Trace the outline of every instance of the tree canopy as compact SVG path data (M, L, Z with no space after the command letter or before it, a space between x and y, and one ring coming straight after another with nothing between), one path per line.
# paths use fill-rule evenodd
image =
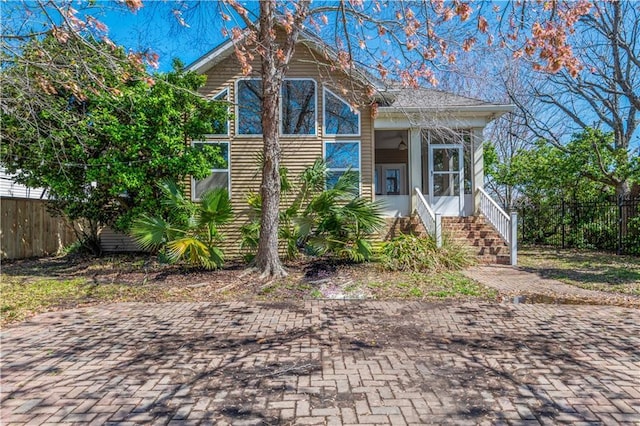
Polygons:
M582 176L599 184L603 183L614 189L618 195L629 195L632 190L631 171L640 153L640 133L637 128L640 121L640 3L624 1L600 1L592 3L593 12L576 20L570 39L580 67L575 74L563 68L554 73L546 72L527 75L522 84L509 90L511 99L519 108L519 114L535 139L544 139L559 149L566 150L568 159L576 154L566 145L569 135L580 132L591 141L595 138L598 142L582 147L587 151L584 166L591 169ZM607 138L596 137L592 129L599 129ZM606 158L616 158L611 163Z
M49 77L29 60L4 68L1 73L4 90L2 110L2 135L1 162L8 172L15 173L17 182L33 187L42 187L48 190L53 209L73 220L85 219L85 237L93 249L98 250L97 234L101 226L108 225L121 230L127 229L133 218L142 212L161 211L157 182L165 178L181 181L188 175L203 179L210 171L210 165L220 154L213 146L200 151L190 147L188 141L213 132L214 125L226 121L227 105L202 98L196 91L204 84L205 77L184 70L178 61L173 72L149 76L134 64L129 64L122 48L111 52L122 65L117 76L96 55L104 43L91 38L62 40L50 34L41 39L33 39L23 47L23 57L34 59L42 55L53 57L60 68L78 73L77 80L85 85L81 92L66 84L72 79L58 77L58 72ZM101 86L94 85L95 79L84 76L100 74ZM78 50L85 53L78 58Z
M616 194L615 187L611 182L622 179L640 185L640 159L636 158L632 161L628 161L624 152L607 149L615 137L612 132L606 133L598 129L586 128L584 131L574 134L570 141L561 147L550 144L545 140L541 139L528 149L522 148L513 155L508 163L500 161L492 143L485 145L485 166L486 174L499 184L514 188L519 192L519 203L540 202L558 203L563 199L577 201L588 201Z

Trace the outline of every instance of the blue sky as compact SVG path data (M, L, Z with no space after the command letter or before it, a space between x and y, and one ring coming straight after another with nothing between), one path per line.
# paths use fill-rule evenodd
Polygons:
M136 51L152 50L160 55L160 66L159 71L170 71L172 59L178 57L187 65L219 44L224 40L221 31L221 20L218 14L211 14L207 17L184 15L189 27L180 26L172 11L177 5L173 2L154 2L146 1L142 9L134 14L123 8L105 8L100 20L109 27L109 35L114 42Z

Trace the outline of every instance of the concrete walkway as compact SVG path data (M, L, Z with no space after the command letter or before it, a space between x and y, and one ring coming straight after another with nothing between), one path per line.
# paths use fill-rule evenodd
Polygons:
M2 332L1 363L2 379L1 424L216 424L221 425L330 424L500 424L529 425L566 423L585 424L640 424L640 310L611 306L526 305L519 304L313 301L268 303L222 303L116 304L39 315Z
M547 303L562 303L616 305L620 306L640 308L640 297L583 289L579 287L567 284L557 280L541 277L534 273L521 270L515 267L502 265L484 265L470 268L463 272L466 276L477 281L486 286L497 290L504 298L511 299L521 296L531 296L533 300L538 295L538 300L547 298Z

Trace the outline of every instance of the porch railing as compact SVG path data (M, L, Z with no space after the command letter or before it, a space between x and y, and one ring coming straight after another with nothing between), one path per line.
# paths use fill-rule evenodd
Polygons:
M417 199L416 208L416 212L421 221L429 234L435 239L437 248L442 246L442 237L441 214L436 214L428 203L418 187L416 187L415 191Z
M502 238L507 242L510 250L510 255L511 265L517 265L517 213L513 212L509 215L481 188L478 188L480 211L485 217L494 227Z

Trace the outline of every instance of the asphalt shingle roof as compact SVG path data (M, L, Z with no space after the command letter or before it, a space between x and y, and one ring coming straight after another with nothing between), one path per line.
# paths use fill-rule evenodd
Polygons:
M382 95L388 102L387 106L401 109L404 108L441 108L492 105L492 104L481 100L458 95L434 89L426 88L404 88L400 89L395 89L389 92L389 96Z

